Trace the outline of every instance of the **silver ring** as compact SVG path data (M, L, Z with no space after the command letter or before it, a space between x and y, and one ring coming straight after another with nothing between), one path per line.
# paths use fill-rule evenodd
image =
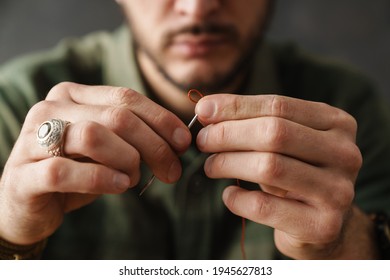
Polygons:
M64 137L66 129L70 122L58 119L51 119L51 120L43 122L39 127L37 131L37 138L38 144L42 147L47 149L47 153L54 157L63 156Z

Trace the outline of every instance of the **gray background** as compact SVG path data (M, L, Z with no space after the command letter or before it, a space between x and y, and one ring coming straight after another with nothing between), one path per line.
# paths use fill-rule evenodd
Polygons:
M340 59L355 66L374 80L381 92L390 98L390 0L278 0L275 16L268 34L271 39L281 41L294 41L310 51ZM117 26L123 22L123 17L114 0L0 0L0 63L20 54L44 48L52 47L62 38L66 36L79 36L94 30L101 29L113 30ZM241 0L244 5L246 0Z

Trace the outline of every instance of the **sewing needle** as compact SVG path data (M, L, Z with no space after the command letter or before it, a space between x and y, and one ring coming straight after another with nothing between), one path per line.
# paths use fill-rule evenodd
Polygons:
M139 195L140 197L147 189L154 181L156 177L154 174L153 174L148 181L144 186L141 191ZM193 126L196 121L198 117L198 116L196 113L195 115L192 119L187 126L189 129Z

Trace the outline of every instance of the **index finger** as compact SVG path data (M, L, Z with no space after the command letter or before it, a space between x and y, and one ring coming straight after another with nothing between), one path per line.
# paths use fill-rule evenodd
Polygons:
M54 101L66 97L77 104L103 106L124 107L128 108L138 117L150 127L167 142L173 148L178 152L182 152L187 148L191 141L191 135L187 127L177 116L172 113L143 95L130 89L126 88L107 86L88 86L69 82L65 82L58 85L50 91L46 99Z
M278 95L251 95L247 96L230 94L216 94L206 96L199 100L196 106L195 111L198 115L200 121L204 124L216 123L229 120L237 120L261 117L263 116L283 118L318 130L328 130L340 124L340 116L348 115L339 109L330 106L324 103L309 101Z

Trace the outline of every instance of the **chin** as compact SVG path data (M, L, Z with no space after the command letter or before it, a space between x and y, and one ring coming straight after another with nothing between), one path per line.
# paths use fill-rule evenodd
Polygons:
M167 70L171 79L175 80L177 84L183 84L196 86L204 88L215 87L216 83L228 75L231 71L226 67L219 67L217 70L213 64L208 61L197 61L195 62L190 62L184 65L177 67L173 66L171 71ZM219 64L214 64L215 65Z

